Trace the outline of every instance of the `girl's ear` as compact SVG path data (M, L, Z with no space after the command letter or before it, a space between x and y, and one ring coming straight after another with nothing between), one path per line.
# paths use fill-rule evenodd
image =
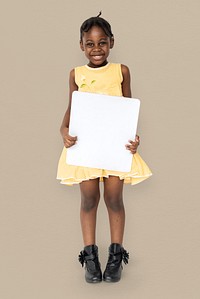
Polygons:
M80 47L83 52L84 50L83 43L84 42L80 41Z
M111 37L110 42L110 49L112 49L114 45L114 39L115 38Z

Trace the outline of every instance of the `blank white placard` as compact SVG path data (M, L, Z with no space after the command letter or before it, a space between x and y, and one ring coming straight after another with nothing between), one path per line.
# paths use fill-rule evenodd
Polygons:
M139 99L105 95L93 93L74 91L72 95L72 101L70 118L69 133L72 136L77 136L77 143L73 146L67 149L67 158L66 162L71 165L90 167L117 171L128 172L131 170L132 156L131 152L125 148L125 144L127 144L129 139L134 141L136 133L139 114L140 103Z

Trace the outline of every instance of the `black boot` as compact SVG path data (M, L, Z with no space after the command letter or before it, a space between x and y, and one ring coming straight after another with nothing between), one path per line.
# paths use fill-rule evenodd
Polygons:
M83 251L80 252L79 257L79 261L82 265L83 268L85 262L85 280L89 283L95 283L100 282L102 281L102 277L101 266L99 262L98 255L98 247L95 245L87 245L89 246L85 246Z
M123 268L122 265L122 259L125 264L128 264L129 254L120 244L116 243L112 243L109 248L109 255L108 260L105 271L104 270L103 276L103 280L107 282L116 282L120 280L121 278L121 272Z

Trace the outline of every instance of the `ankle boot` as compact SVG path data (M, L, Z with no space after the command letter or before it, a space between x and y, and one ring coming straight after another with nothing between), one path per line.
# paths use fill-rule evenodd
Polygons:
M83 251L80 252L79 257L79 261L82 265L83 268L85 262L85 280L89 283L94 283L101 282L102 280L102 276L101 267L98 256L98 247L95 245L87 245L89 246L85 246Z
M105 271L104 270L103 276L103 280L107 282L116 282L120 280L121 278L121 272L123 268L122 265L122 259L124 263L124 264L128 264L129 254L120 244L116 243L112 243L109 248L109 255L108 260Z

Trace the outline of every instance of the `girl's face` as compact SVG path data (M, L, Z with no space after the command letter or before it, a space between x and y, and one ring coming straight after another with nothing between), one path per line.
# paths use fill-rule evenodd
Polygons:
M80 45L81 49L85 52L85 56L87 57L89 61L88 66L96 68L96 67L100 67L107 64L107 58L109 55L110 49L113 47L114 43L114 39L107 36L101 27L93 26L88 32L84 32L83 34L82 41L80 41Z

